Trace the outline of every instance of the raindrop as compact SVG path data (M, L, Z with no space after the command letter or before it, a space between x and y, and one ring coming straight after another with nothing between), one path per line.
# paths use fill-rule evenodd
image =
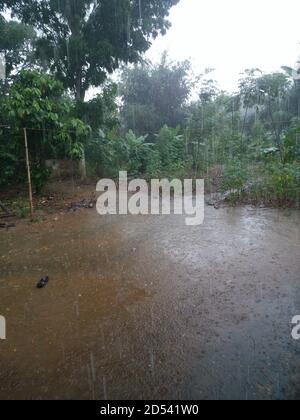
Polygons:
M92 375L90 366L88 365L87 364L87 369L89 385L92 397L92 400L95 400L95 390L94 383L92 379Z
M121 361L123 356L122 354L123 350L122 347L122 343L120 337L118 337L118 340L119 354Z
M91 351L90 356L91 369L92 379L94 383L96 380L96 374L94 360L94 356L92 352Z
M53 49L54 51L54 59L57 60L59 59L59 53L57 45L54 45Z
M155 364L155 359L154 354L152 348L150 351L150 367L152 376L154 376Z
M78 302L75 302L74 304L76 316L78 319L80 314L79 311L79 307Z
M107 400L107 389L106 378L104 375L103 380L103 392L104 400Z
M127 46L129 47L131 43L131 18L130 14L128 14L127 21Z
M142 10L142 0L139 0L139 24L142 28L143 23Z
M68 64L68 68L70 65L70 47L69 49L70 45L69 38L67 38L66 41L67 58Z
M154 328L154 317L153 306L151 306L151 323L152 331Z

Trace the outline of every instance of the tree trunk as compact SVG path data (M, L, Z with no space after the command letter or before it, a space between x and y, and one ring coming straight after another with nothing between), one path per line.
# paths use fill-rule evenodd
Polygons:
M79 101L83 102L84 101L86 92L82 85L82 73L81 69L80 69L76 78L76 100Z

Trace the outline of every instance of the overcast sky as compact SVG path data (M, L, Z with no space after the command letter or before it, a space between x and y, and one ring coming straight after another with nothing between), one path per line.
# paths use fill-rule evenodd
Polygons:
M172 26L167 35L156 40L146 56L152 60L156 61L164 50L168 50L170 57L176 60L191 59L196 72L201 72L208 67L216 68L214 76L222 89L232 91L236 89L239 74L247 68L257 67L264 71L278 71L282 65L294 66L300 54L300 0L180 0L180 3L171 10L170 19Z

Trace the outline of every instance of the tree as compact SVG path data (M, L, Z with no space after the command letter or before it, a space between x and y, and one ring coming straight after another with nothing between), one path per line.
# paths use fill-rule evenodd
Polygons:
M257 81L258 89L260 93L260 101L263 107L262 111L262 115L266 128L270 129L273 135L275 145L278 149L282 162L284 161L284 150L283 148L284 138L292 116L289 112L289 96L291 87L291 83L286 75L282 73L271 73L260 77Z
M249 69L245 70L244 76L239 82L239 90L240 96L244 110L244 115L241 133L241 143L243 147L243 144L245 131L250 109L254 109L255 107L259 106L261 93L258 87L258 83L257 81L259 77L262 73L261 70L256 68L257 69ZM257 107L255 110L255 112L257 111Z
M282 68L293 83L293 86L290 92L289 97L289 104L290 112L294 114L294 116L299 118L300 116L300 61L298 60L295 68L291 68L286 66L283 66Z
M120 87L120 91L123 101L122 115L124 119L127 129L133 129L142 135L147 134L156 134L165 124L174 128L179 124L183 124L185 116L185 106L189 97L192 87L192 83L189 77L190 63L186 61L179 63L173 63L167 60L167 54L164 54L161 61L158 65L153 66L149 64L138 65L133 68L128 68L123 71Z
M13 176L16 180L18 175L24 174L24 165L20 165L19 162L24 162L24 138L23 127L27 128L30 153L34 178L40 183L35 186L41 188L40 181L45 172L45 160L53 158L81 158L83 151L83 144L90 131L89 127L80 120L76 118L75 105L70 99L64 96L63 85L51 77L35 71L26 71L22 70L9 88L8 94L0 99L0 118L7 128L0 129L0 162L1 166L0 183L6 182L5 174Z
M128 63L134 63L138 61L143 53L151 46L151 39L155 38L160 34L165 34L170 25L167 19L170 8L180 0L67 0L63 1L55 0L5 0L0 8L5 6L11 10L14 16L37 29L40 35L37 44L36 54L38 59L58 77L64 84L65 88L69 88L76 96L77 100L84 100L86 92L90 86L100 86L106 78L107 73L111 73L118 68L121 62Z
M0 15L0 54L4 57L5 61L5 72L7 77L9 77L14 68L25 62L31 52L32 44L35 37L35 33L32 27L23 24L15 21L6 21L3 16Z
M84 120L92 129L95 132L99 131L99 129L103 131L108 131L119 125L119 120L118 107L116 102L117 96L117 85L108 81L103 84L100 93L91 100L87 102L77 102L76 107L77 111L77 115L83 116Z
M192 156L193 166L196 175L199 169L203 172L208 166L219 162L220 156L224 155L225 142L218 141L221 136L225 136L228 132L228 128L231 128L230 133L232 136L232 123L233 119L231 107L228 108L228 104L231 102L231 98L227 98L224 94L219 91L216 81L208 77L213 69L207 69L205 73L199 76L199 99L188 107L188 117L185 131L186 149L187 153Z

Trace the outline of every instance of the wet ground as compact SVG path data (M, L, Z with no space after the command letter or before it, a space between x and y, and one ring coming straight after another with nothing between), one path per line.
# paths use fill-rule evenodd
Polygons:
M0 341L0 399L290 399L300 398L300 342L291 338L291 319L300 313L300 212L245 208L222 208L218 210L207 206L205 225L187 228L181 216L98 216L95 210L83 210L76 213L53 216L48 221L33 224L21 223L14 229L0 232L0 313L7 319L7 341ZM34 287L41 276L50 275L50 281L46 289L38 290Z

